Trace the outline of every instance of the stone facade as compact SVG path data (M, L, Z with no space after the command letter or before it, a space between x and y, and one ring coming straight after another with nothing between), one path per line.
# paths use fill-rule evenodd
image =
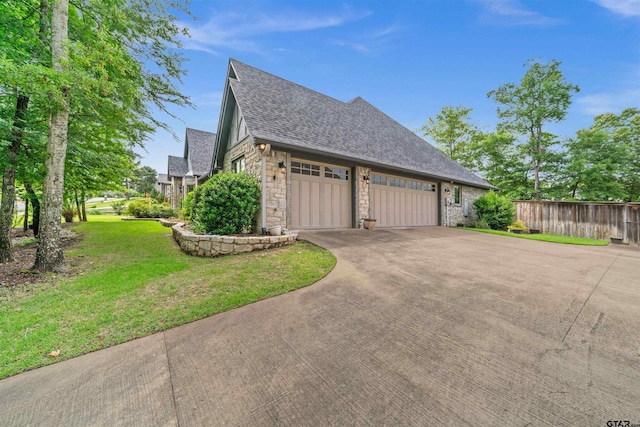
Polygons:
M357 228L361 219L370 218L371 214L369 190L371 185L369 178L371 169L367 167L357 166L354 177L357 181L356 188L356 210L357 208L356 224Z
M446 182L441 184L441 192L442 201L441 206L442 210L441 215L441 226L455 226L458 224L463 224L466 226L472 226L478 219L477 213L473 207L473 202L486 193L489 190ZM454 186L459 186L460 190L460 203L454 203ZM468 215L464 216L464 208L465 200L467 200L468 206ZM447 198L452 202L447 204ZM446 190L449 190L449 195L447 195Z
M278 236L250 236L246 237L240 236L198 235L189 230L185 229L183 223L177 223L172 228L173 237L183 251L191 255L202 257L215 257L220 255L235 254L284 246L294 244L297 238L297 234L293 234Z

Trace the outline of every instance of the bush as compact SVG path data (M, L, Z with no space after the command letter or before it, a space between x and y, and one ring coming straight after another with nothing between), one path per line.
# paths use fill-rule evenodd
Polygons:
M127 210L129 214L134 216L137 218L168 218L174 216L175 213L171 206L167 203L158 203L154 200L149 198L134 200L129 203Z
M513 221L515 217L515 205L510 201L508 197L497 194L493 191L490 191L476 200L473 204L480 219L486 223L491 229L500 230L505 230Z
M253 177L245 173L223 173L214 175L204 184L198 187L189 203L191 204L191 219L194 223L194 230L201 233L218 234L238 234L250 231L253 227L255 215L260 207L260 189L257 180Z
M183 214L184 219L189 221L193 219L194 213L194 209L200 199L202 188L202 186L199 186L189 193L187 195L182 204L184 213Z
M484 221L482 220L476 220L474 224L474 228L481 229L490 229L489 225Z
M65 222L69 223L73 222L74 214L75 216L75 210L70 207L66 207L62 209L62 215L65 220Z
M121 215L124 210L125 210L126 206L125 207L126 202L124 200L120 200L118 201L114 201L111 205L116 215Z
M515 221L511 224L506 228L510 231L515 230L521 230L523 231L527 229L523 222L521 221Z

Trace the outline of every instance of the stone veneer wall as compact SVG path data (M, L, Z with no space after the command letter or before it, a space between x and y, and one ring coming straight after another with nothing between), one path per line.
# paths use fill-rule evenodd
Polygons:
M250 236L246 237L238 236L198 235L184 228L184 223L178 223L172 227L172 231L173 237L183 251L191 255L203 257L214 257L227 254L235 254L284 246L293 244L297 239L297 234L292 234L280 236Z
M287 213L289 209L286 193L290 190L291 181L289 176L290 164L290 153L270 149L266 156L266 184L267 190L266 195L267 223L265 227L279 226L286 227L288 222ZM262 153L253 143L250 137L248 136L228 150L224 157L223 168L225 172L231 171L233 161L242 156L245 156L245 171L256 178L262 187L262 167L261 163ZM256 227L258 231L262 228L261 209L256 216ZM278 166L281 161L285 163L287 170L283 173Z
M371 214L370 207L370 194L369 190L371 185L370 180L364 180L363 177L370 177L371 169L367 167L357 166L355 176L352 178L357 180L356 187L356 207L357 211L356 222L356 228L358 227L361 219L370 218Z
M459 222L467 226L471 226L478 218L477 214L473 206L473 202L486 193L489 190L445 182L442 185L442 213L442 226L456 226ZM454 196L454 191L453 186L459 185L461 192L461 203L447 206L445 202L445 189L449 189L451 193L449 197L453 202ZM464 217L464 199L468 199L469 205L469 213L468 217Z

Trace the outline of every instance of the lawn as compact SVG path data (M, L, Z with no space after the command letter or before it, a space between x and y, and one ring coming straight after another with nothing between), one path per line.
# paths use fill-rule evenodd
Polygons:
M496 230L473 228L465 228L462 229L473 231L506 236L525 239L557 243L568 244L592 246L606 246L610 243L605 240L563 236L551 234L517 234L509 232Z
M68 278L50 278L49 282L20 289L0 289L0 378L124 342L309 285L325 276L335 266L335 258L330 252L305 242L282 248L211 259L195 258L182 253L172 239L170 230L153 221L123 221L113 216L90 216L90 222L79 225L74 229L84 237L67 255L67 260L76 274ZM50 352L59 350L60 354L55 358L46 357Z

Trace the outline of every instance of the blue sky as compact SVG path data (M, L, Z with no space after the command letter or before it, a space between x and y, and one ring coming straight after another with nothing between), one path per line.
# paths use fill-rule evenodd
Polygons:
M462 105L473 108L472 120L488 132L497 124L495 103L486 97L486 93L508 82L518 82L525 73L524 63L532 58L545 63L554 58L562 62L561 68L569 82L580 86L565 122L548 128L561 137L570 137L579 129L590 126L595 115L640 106L640 0L441 0L341 1L191 0L191 10L198 20L183 19L193 38L184 41L187 75L181 90L190 97L197 108L170 108L182 121L160 116L180 136L180 142L164 131L157 132L146 144L146 150L137 150L142 157L141 164L153 167L160 173L166 173L168 155L183 155L185 127L216 132L228 58L233 58L343 101L360 96L408 128L416 130L445 105Z

